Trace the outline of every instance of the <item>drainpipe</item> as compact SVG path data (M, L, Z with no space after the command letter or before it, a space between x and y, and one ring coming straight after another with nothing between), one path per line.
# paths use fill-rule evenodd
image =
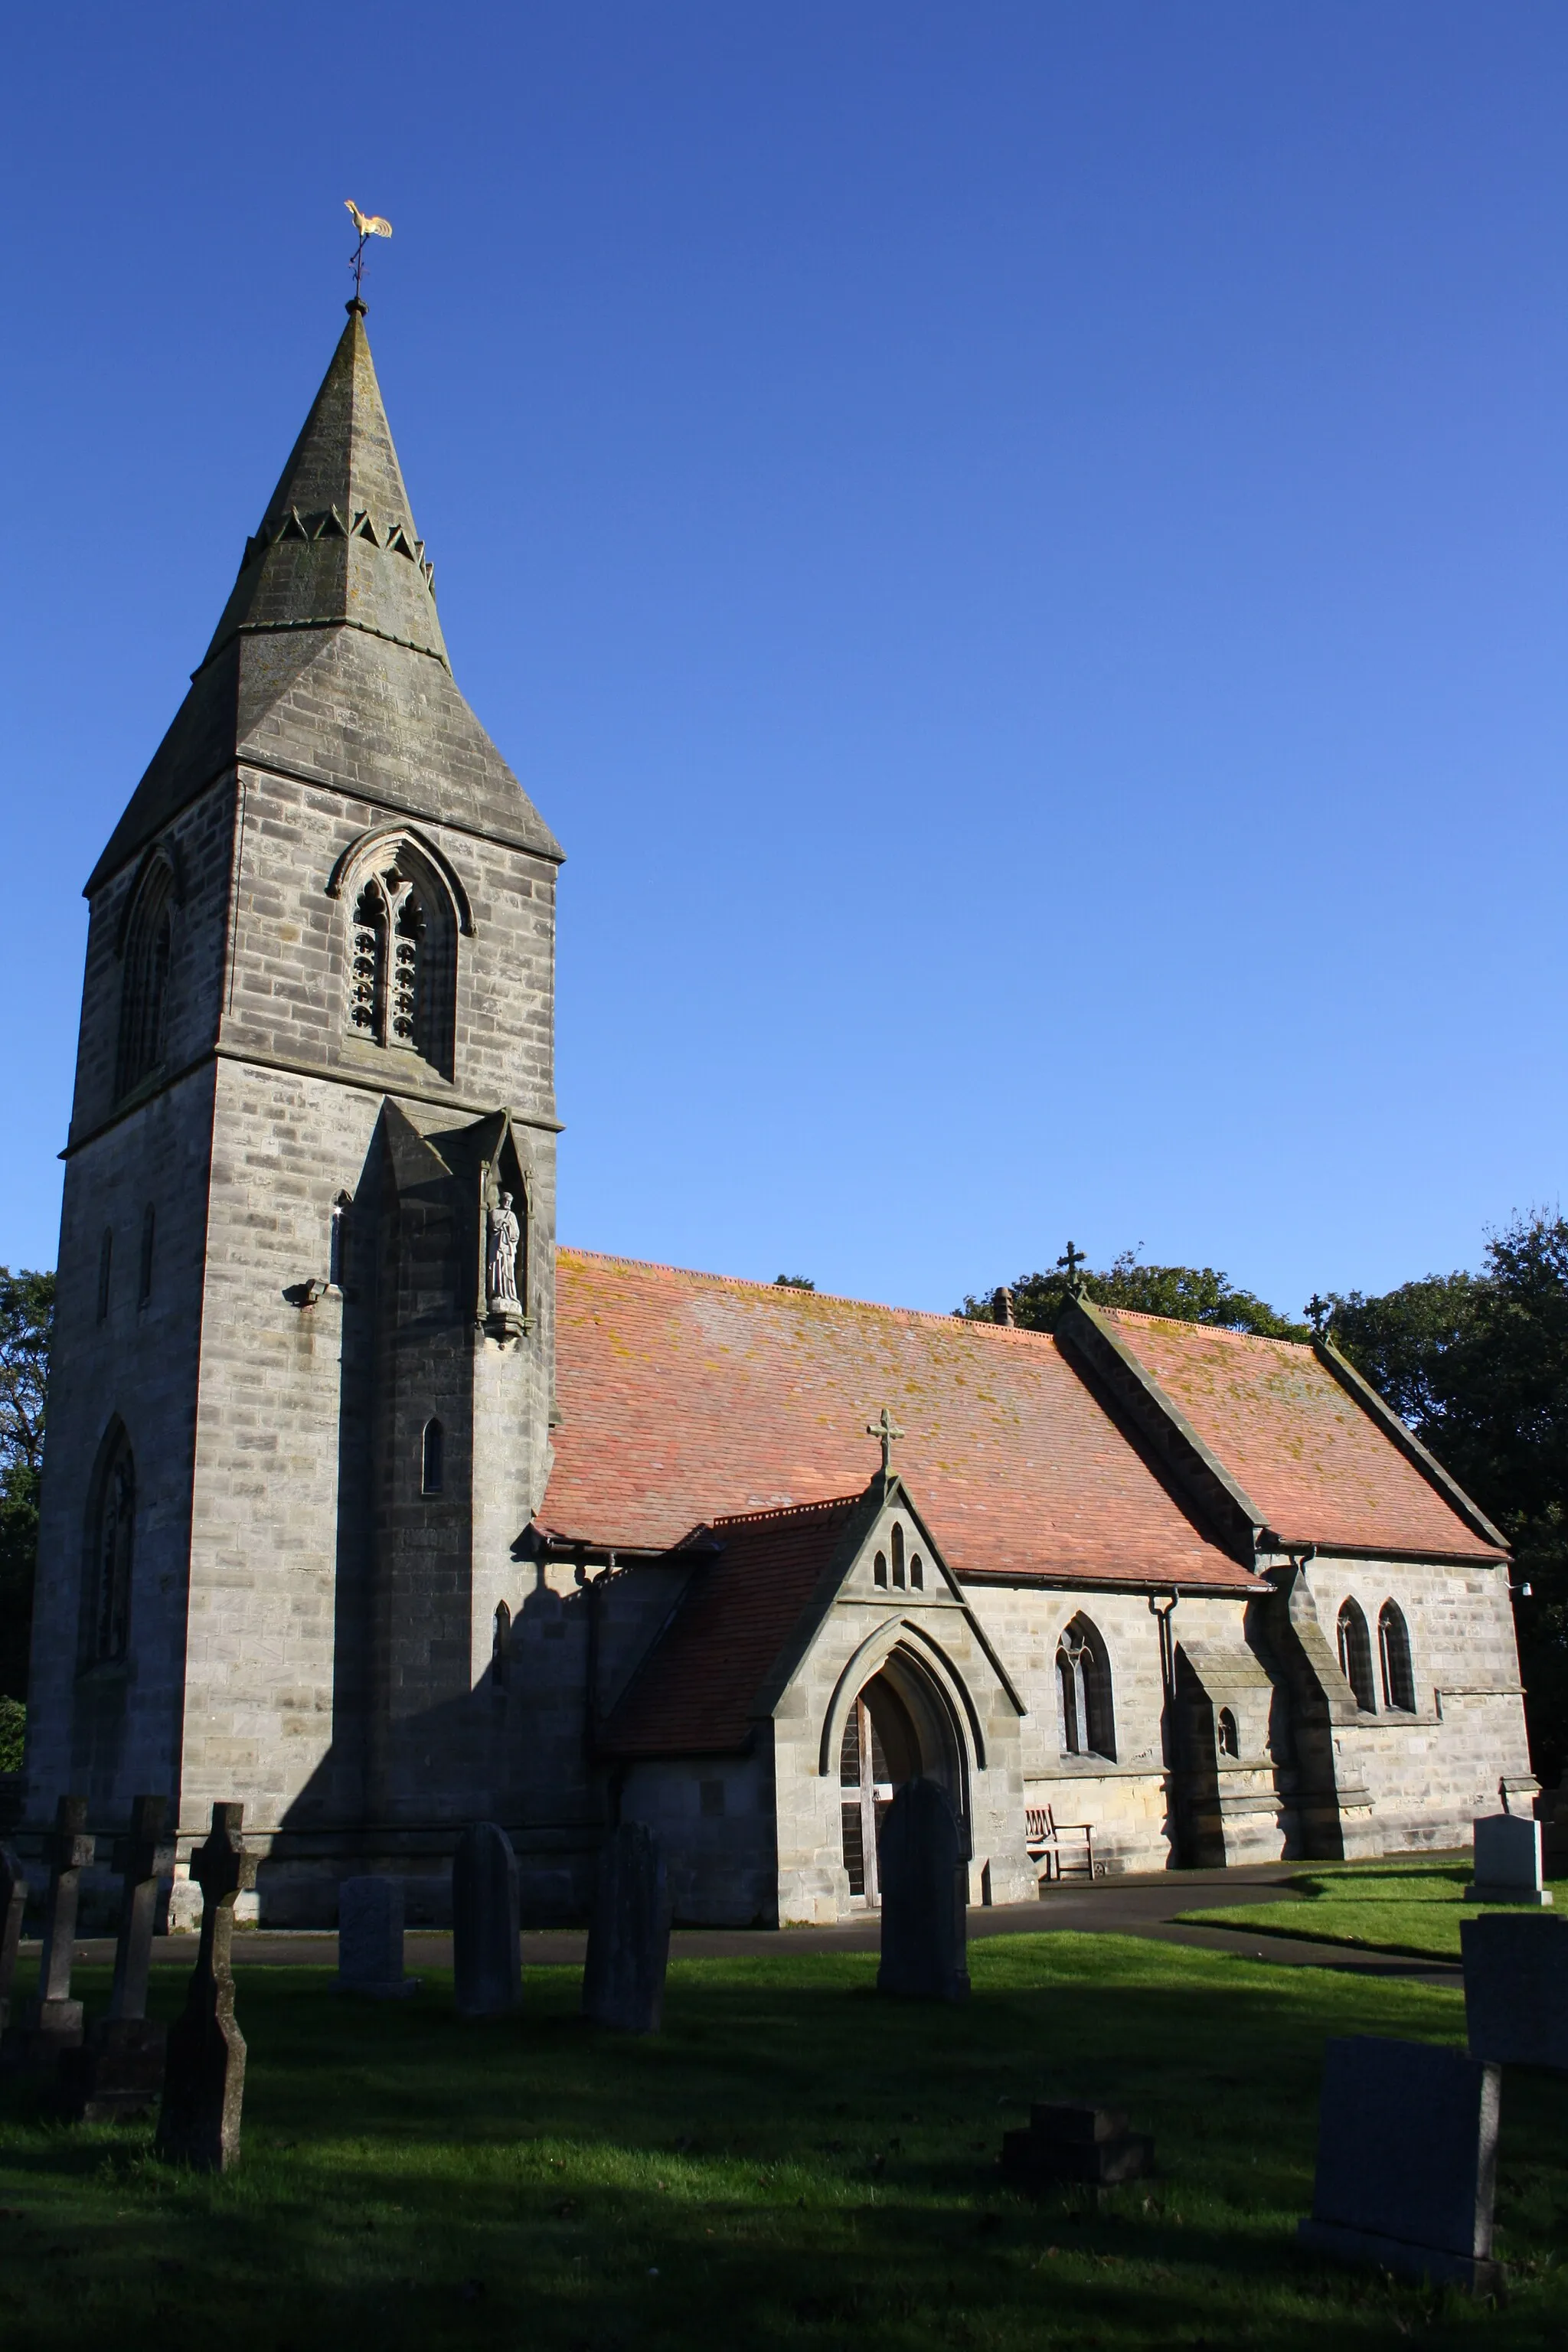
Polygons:
M1163 1607L1152 1594L1147 1605L1158 1624L1163 1693L1162 1743L1163 1760L1168 1770L1173 1763L1172 1720L1174 1696L1173 1637L1170 1620L1179 1601L1179 1588L1173 1586L1168 1601Z

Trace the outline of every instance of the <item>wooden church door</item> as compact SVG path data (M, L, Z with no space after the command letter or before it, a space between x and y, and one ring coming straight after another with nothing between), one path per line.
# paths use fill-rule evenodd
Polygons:
M877 1832L895 1792L887 1760L864 1696L857 1698L846 1722L840 1759L843 1856L852 1896L872 1908L880 1905L877 1866Z

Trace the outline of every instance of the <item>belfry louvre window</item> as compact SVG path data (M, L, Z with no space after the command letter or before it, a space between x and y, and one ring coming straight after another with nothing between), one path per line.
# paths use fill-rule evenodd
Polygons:
M126 929L116 1094L128 1093L160 1068L165 1055L169 988L173 950L173 872L161 861L153 865L142 881Z
M1414 1713L1415 1709L1415 1692L1408 1631L1403 1613L1392 1600L1385 1602L1379 1613L1378 1628L1384 1702L1386 1709Z
M88 1528L87 1604L84 1613L83 1664L88 1665L116 1662L126 1656L132 1570L136 1487L133 1456L125 1430L118 1428L110 1443L97 1479Z
M457 923L446 892L436 875L404 846L387 864L362 876L352 892L346 1024L350 1034L380 1046L416 1053L448 1076L452 1075L452 1033L455 999Z
M1361 1711L1375 1713L1376 1704L1370 1640L1365 1617L1355 1601L1347 1599L1339 1611L1337 1624L1339 1663Z

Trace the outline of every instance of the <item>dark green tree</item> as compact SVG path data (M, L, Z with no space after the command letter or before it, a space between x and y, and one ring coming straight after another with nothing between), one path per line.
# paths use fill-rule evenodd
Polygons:
M38 1506L55 1290L54 1273L0 1268L0 1696L20 1702L26 1698L38 1527Z
M1255 1294L1232 1285L1227 1276L1216 1269L1144 1264L1130 1250L1120 1253L1108 1269L1084 1271L1080 1277L1085 1295L1096 1304L1272 1337L1302 1339L1311 1337L1308 1327L1282 1317ZM1013 1320L1026 1328L1054 1331L1068 1295L1067 1272L1059 1268L1021 1276L1011 1285ZM970 1319L994 1320L994 1294L966 1297L957 1312Z

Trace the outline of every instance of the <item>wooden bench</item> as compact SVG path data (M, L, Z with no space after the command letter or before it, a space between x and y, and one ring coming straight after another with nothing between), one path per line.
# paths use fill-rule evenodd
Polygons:
M1032 1860L1044 1865L1041 1874L1042 1884L1060 1883L1068 1874L1081 1874L1090 1879L1104 1874L1105 1864L1096 1864L1093 1853L1091 1824L1058 1824L1051 1806L1026 1809L1026 1844ZM1063 1840L1082 1840L1082 1847L1064 1847Z

